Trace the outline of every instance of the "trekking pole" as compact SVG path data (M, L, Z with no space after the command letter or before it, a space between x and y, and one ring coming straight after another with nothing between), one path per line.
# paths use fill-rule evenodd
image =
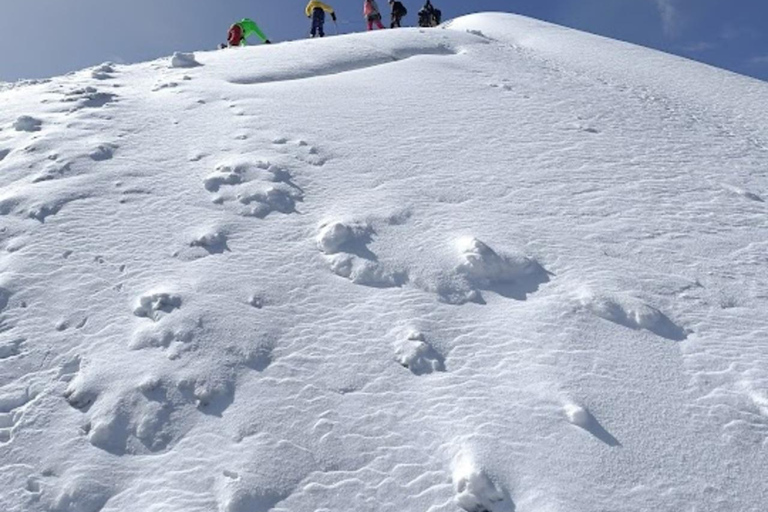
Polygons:
M334 21L335 31L335 35L337 35L339 34L339 30L337 21L335 19Z

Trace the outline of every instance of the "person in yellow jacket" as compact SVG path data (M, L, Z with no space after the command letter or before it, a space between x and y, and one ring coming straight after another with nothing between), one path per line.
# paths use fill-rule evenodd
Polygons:
M334 22L336 22L336 15L333 8L323 2L316 0L310 0L307 5L305 10L306 16L312 19L311 33L310 33L313 38L317 35L324 38L325 32L324 33L325 13L329 13Z

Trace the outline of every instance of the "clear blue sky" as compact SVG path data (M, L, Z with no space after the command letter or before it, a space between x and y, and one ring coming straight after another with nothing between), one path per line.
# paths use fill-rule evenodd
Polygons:
M306 37L309 25L303 14L304 0L5 0L0 11L0 81L53 76L106 61L135 62L156 58L180 50L211 49L224 40L228 25L243 17L253 17L274 41ZM446 19L470 12L487 11L514 12L682 55L768 81L768 0L434 0ZM339 11L341 33L362 30L362 0L328 0ZM421 0L404 0L410 12L407 22L412 25ZM382 9L388 8L386 0L378 0Z

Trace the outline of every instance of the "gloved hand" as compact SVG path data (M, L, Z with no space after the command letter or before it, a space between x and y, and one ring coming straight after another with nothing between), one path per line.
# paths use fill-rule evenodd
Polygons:
M331 13L331 17L334 22L338 21L337 20L336 13L334 12L335 13Z
M265 42L265 44L272 44L270 40L267 39Z

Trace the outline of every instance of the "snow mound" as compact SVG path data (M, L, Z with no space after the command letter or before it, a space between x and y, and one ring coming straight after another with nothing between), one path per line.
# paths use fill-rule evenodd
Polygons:
M354 283L366 286L383 288L403 286L408 280L407 274L401 271L394 270L381 263L378 258L368 247L375 233L373 227L368 223L354 223L350 225L342 222L329 222L321 225L316 240L318 248L325 254L332 272L341 277L347 278Z
M212 254L219 254L229 250L227 243L227 234L219 231L214 231L212 232L207 232L196 237L190 242L190 247L200 247Z
M523 301L531 294L536 292L542 284L549 282L549 275L539 263L518 253L500 255L483 242L473 237L464 237L457 240L456 245L459 263L452 272L444 272L435 279L422 279L422 286L437 293L441 300L449 304L460 305L469 302L486 303L482 291L491 291L503 297Z
M395 347L396 355L396 359L403 367L407 368L416 375L423 375L432 373L445 371L445 365L443 356L431 345L427 342L424 334L417 332L410 332L406 339L396 343Z
M21 116L13 123L13 127L16 131L33 132L37 132L41 130L42 120L30 116Z
M139 297L136 302L133 312L134 316L148 318L156 321L162 318L163 314L169 314L181 307L182 300L180 295L164 292L150 292Z
M349 226L342 222L329 222L321 227L317 236L317 244L319 249L326 255L333 255L342 252L343 248L357 243L364 243L370 235L370 226Z
M453 481L456 505L467 512L514 512L515 506L505 491L497 486L481 468L477 467L470 457L460 454L453 470Z
M676 341L681 341L686 339L689 333L683 328L677 325L659 310L631 297L614 297L586 294L581 299L581 304L594 314L601 318L632 329L639 330L644 329L664 338Z
M491 287L495 283L510 283L527 280L533 278L541 282L548 282L546 274L538 263L521 255L514 255L500 256L484 243L474 238L461 238L457 244L462 261L457 268L458 272L465 275L473 282L480 287Z
M201 65L196 59L194 53L175 52L171 59L171 68L191 68L201 66Z
M92 69L91 73L91 77L96 80L108 80L113 78L116 71L114 64L107 62Z

